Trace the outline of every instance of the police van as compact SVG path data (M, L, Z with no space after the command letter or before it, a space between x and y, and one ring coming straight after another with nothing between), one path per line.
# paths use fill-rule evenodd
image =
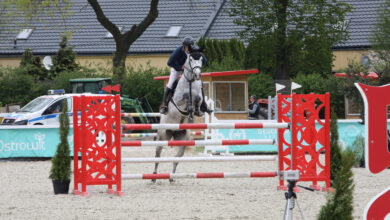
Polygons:
M65 90L49 90L48 93L49 95L40 96L30 102L18 111L7 114L2 120L1 125L59 125L59 116L63 109L64 104L66 103L69 117L70 124L73 124L73 101L72 96L79 96L82 94L65 94ZM92 95L90 93L82 95Z

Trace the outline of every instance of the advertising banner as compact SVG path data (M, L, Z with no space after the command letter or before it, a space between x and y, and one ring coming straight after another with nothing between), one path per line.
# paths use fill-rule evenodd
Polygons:
M228 139L232 140L241 139L273 139L277 140L277 129L218 129L216 132L216 139L221 140ZM353 149L353 143L358 135L365 136L365 129L363 124L359 123L360 120L338 120L339 143L343 149L349 148ZM259 152L277 152L277 145L236 145L234 146L229 146L229 151L232 153ZM291 140L291 132L285 132L285 140ZM318 149L322 146L318 145L316 149ZM390 124L388 121L388 127Z
M29 126L13 126L2 126L0 129L0 158L28 157L51 157L55 154L57 146L59 143L59 127ZM73 157L73 129L71 128L69 132L68 138L71 154Z

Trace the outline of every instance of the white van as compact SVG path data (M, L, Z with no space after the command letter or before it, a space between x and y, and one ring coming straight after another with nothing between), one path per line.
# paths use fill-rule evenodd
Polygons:
M54 95L46 95L38 97L30 102L18 111L6 114L1 123L1 125L54 125L59 126L59 115L62 111L64 103L67 103L67 106L70 124L73 124L73 96L88 95L99 95L97 94L86 93L82 94L63 94L65 90L50 90L48 91Z

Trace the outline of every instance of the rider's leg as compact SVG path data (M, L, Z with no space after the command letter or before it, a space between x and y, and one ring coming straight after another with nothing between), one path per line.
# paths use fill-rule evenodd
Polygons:
M202 102L200 106L200 110L203 112L205 112L209 113L209 114L213 112L213 110L209 109L209 106L208 108L206 101L205 103L205 98L203 88L203 82L202 85L202 89L201 87L202 95Z
M180 74L180 72L175 70L174 68L171 68L171 72L169 80L167 84L167 86L164 93L163 102L160 108L160 113L163 114L167 114L168 110L168 104L170 100L173 95L174 90L177 84L178 83L175 83L177 79Z

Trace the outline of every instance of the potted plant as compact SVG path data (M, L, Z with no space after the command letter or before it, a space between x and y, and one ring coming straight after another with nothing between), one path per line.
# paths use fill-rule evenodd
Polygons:
M56 153L52 159L52 165L49 178L52 179L55 194L67 194L69 190L70 179L71 169L71 161L69 145L67 138L69 133L69 119L67 113L67 103L63 101L63 108L62 112L59 117L60 123L60 142L57 147Z

